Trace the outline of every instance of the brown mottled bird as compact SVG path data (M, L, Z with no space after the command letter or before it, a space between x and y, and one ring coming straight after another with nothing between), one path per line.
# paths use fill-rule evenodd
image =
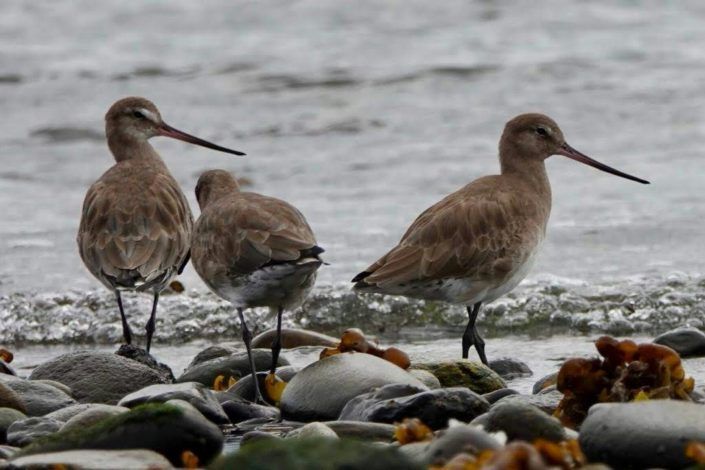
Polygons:
M271 378L275 371L281 347L281 328L282 314L285 309L293 309L302 304L314 285L318 268L323 263L319 256L324 250L318 246L312 230L301 212L285 201L251 192L242 192L233 176L224 170L212 170L201 174L196 187L196 196L202 212L195 225L192 240L192 263L198 274L213 292L232 303L237 310L242 326L242 337L247 350L256 391L255 400L262 400L255 374L255 367L250 344L252 337L243 315L243 309L255 307L268 307L277 312L277 334L272 344Z
M481 305L490 302L511 291L529 272L544 236L551 208L551 191L544 161L552 155L562 155L609 173L642 183L649 182L621 172L592 159L569 146L557 124L544 114L521 114L507 122L499 144L500 175L485 176L470 183L424 211L407 230L398 245L354 278L354 289L364 292L398 295L465 305L469 316L462 343L462 357L467 359L470 346L474 345L482 362L487 364L483 341L475 324Z
M181 272L188 261L193 218L185 196L159 155L148 141L152 137L165 136L235 155L245 155L240 152L221 147L173 128L165 123L155 105L147 99L129 96L114 103L105 116L108 146L117 162L90 187L85 197L77 239L80 255L87 268L101 282L115 293L122 321L124 341L131 345L132 334L124 312L121 296L122 290L149 291L153 292L153 307L146 328L146 350L149 351L155 327L156 312L159 294L175 275Z

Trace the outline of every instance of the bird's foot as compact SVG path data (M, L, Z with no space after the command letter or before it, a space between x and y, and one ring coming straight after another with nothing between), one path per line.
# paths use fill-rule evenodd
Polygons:
M265 392L268 398L273 402L278 405L280 402L283 392L287 385L287 383L275 374L269 373L265 378L264 382L265 386Z

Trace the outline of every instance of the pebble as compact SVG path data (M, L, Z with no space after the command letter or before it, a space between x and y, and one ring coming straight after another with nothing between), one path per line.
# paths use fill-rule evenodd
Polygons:
M329 421L323 422L341 438L350 438L364 441L381 442L390 442L394 440L394 434L395 428L392 424L367 422L338 420L339 421Z
M226 356L218 357L201 362L187 369L176 381L180 383L185 382L198 382L209 387L212 385L216 377L223 374L227 380L230 376L239 379L251 373L250 369L249 360L246 352L237 352ZM267 371L271 366L272 357L270 350L260 349L252 349L255 367L259 371ZM289 365L288 359L280 355L278 362L278 366L284 366Z
M12 423L7 430L7 443L12 446L25 447L37 439L58 432L63 423L54 419L46 417L30 417L24 419L18 420Z
M484 450L494 450L501 447L500 443L492 436L478 427L462 424L450 427L446 430L441 432L438 437L428 444L425 450L423 463L427 465L443 465L453 457L462 452L468 452L474 455L477 455Z
M113 354L104 352L79 351L63 355L40 365L31 372L30 379L48 379L57 381L70 387L76 400L82 403L100 403L114 405L125 395L153 384L164 383L164 379L160 373L139 362Z
M23 413L13 408L4 408L0 408L0 444L3 444L7 442L7 430L11 424L17 421L25 419L27 416Z
M42 416L53 411L75 404L77 402L64 392L53 386L31 380L27 380L4 374L0 374L0 383L14 391L17 396L19 396L25 412L29 416Z
M559 442L566 439L564 428L558 420L550 416L535 406L510 396L494 404L490 410L477 421L473 421L472 425L481 423L487 432L504 431L509 441L518 440L523 440L530 443L539 438L555 442Z
M340 419L391 423L400 422L405 418L418 418L425 424L435 430L447 427L449 419L456 419L461 421L468 422L487 411L491 405L479 395L464 387L445 388L426 391L407 396L395 396L386 390L393 386L387 386L373 392L360 395L347 403L340 415Z
M288 349L305 346L337 347L339 343L339 339L313 331L302 329L282 328L281 333L281 343L283 349ZM276 334L276 329L270 329L256 336L252 341L252 348L270 348Z
M376 388L395 383L412 385L424 390L428 389L418 379L392 363L368 354L356 353L342 353L317 361L298 372L288 384L283 393L280 406L283 418L299 421L329 420L338 418L342 409L349 400L361 394L369 392Z
M517 378L528 377L534 374L526 363L522 361L507 357L501 358L489 361L489 367L504 379L507 380L512 380Z
M507 396L519 394L516 390L508 388L504 388L491 392L481 395L488 401L488 403L492 404L503 398Z
M642 402L622 403L609 403L594 405L581 426L579 441L581 448L590 461L602 462L617 468L682 468L694 465L692 461L685 456L685 447L690 441L705 442L705 406L688 402L672 400L651 400Z
M444 361L425 363L415 363L412 367L427 370L437 377L442 387L455 387L459 386L466 387L475 392L481 394L487 393L506 387L504 380L494 371L480 362L471 361L463 359L455 361Z
M558 372L553 373L549 374L542 377L533 385L532 392L534 394L538 394L544 389L553 385L556 385L557 380Z
M538 408L548 415L553 415L560 402L563 397L562 393L555 389L547 392L542 392L536 395L530 395L516 394L505 397L497 401L496 404L507 401L520 401L534 406Z
M236 397L222 403L222 407L229 419L231 423L235 424L255 418L261 418L278 419L280 415L279 409L275 407L262 405L253 403L243 398Z
M695 328L679 328L667 332L660 335L654 339L654 343L667 346L676 351L682 357L700 357L705 356L705 333Z
M83 469L93 469L122 470L126 469L137 470L165 470L174 468L167 459L154 451L141 450L74 450L33 455L15 458L11 461L12 465L21 468L60 468Z
M132 408L138 405L146 403L164 403L170 400L183 400L194 406L198 411L215 424L229 424L230 420L212 391L201 384L196 382L186 382L184 383L151 385L140 390L134 392L122 398L118 404L125 407Z
M325 424L320 422L314 421L291 431L286 434L285 438L290 439L331 439L338 440L339 438L337 434L329 427Z

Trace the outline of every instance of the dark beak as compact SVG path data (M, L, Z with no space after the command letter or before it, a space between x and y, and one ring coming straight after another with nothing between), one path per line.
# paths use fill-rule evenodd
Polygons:
M565 142L556 153L598 169L602 171L634 181L644 184L650 184L650 182L628 174L622 172L597 161L583 154L570 146Z
M159 135L169 137L211 149L223 152L241 156L246 154L242 152L226 148L212 143L181 131L162 122L159 126Z

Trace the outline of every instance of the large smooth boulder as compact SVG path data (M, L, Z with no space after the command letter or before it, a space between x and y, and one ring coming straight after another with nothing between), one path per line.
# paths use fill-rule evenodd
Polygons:
M18 453L15 457L72 450L89 449L120 450L133 449L148 449L159 453L168 459L174 466L182 466L182 453L187 450L195 454L201 465L206 465L221 452L224 438L218 426L208 420L189 403L177 399L166 404L152 403L141 405L125 413L104 420L90 427L66 432L60 432L37 440Z
M140 404L157 402L164 403L173 399L183 400L190 403L208 419L217 424L229 424L230 422L221 405L216 398L211 390L199 383L195 382L187 382L185 383L152 385L140 390L134 392L122 398L117 405L132 408Z
M312 331L303 329L286 328L282 328L281 333L281 344L283 349L288 349L305 346L335 347L339 344L339 340L333 337ZM276 335L276 329L271 329L258 334L252 341L252 348L270 348L273 341Z
M26 456L13 459L11 464L19 468L58 468L121 470L127 469L136 470L166 470L174 468L166 458L156 452L141 450L75 450Z
M422 390L427 390L426 386L404 370L389 362L368 354L356 353L342 353L323 359L311 364L297 373L285 388L280 405L283 418L301 421L327 420L336 419L347 402L354 397L371 391L376 388L391 384L403 384L415 386Z
M351 440L319 439L260 439L243 446L238 453L222 457L211 466L211 470L224 470L228 469L249 470L274 469L301 470L420 470L424 467L411 461L394 447L382 447Z
M589 461L605 463L616 468L683 468L693 465L693 461L686 457L685 448L690 441L705 442L705 406L688 402L669 400L651 400L640 402L594 405L580 428L579 444Z
M63 391L51 385L4 374L0 374L0 383L9 388L20 398L24 410L28 416L41 416L59 409L75 404L75 400Z
M414 363L413 367L419 369L424 369L429 371L438 378L442 387L455 387L459 386L466 387L479 394L487 393L506 387L504 380L493 370L479 362L471 361L464 359L454 361L443 361L424 363Z
M565 440L566 436L564 429L560 422L535 406L520 400L514 399L514 396L509 396L493 405L489 412L477 419L473 424L482 424L485 429L490 432L502 431L506 434L509 441L516 440L521 440L532 442L537 439L542 439L557 442Z
M76 400L82 403L100 403L114 405L125 395L153 384L164 383L164 378L160 373L139 362L106 352L80 351L62 355L35 368L30 376L31 379L48 379L57 381L70 387Z
M215 378L222 374L227 380L230 376L238 379L251 373L249 360L246 352L237 352L226 356L222 356L200 362L189 368L176 380L180 383L185 382L198 382L209 387L213 385ZM255 367L259 371L269 370L272 360L271 351L262 349L253 349L252 351ZM284 366L289 365L288 359L280 355L277 364L279 366Z
M526 363L517 359L506 357L500 358L489 361L489 367L504 379L507 380L512 380L517 378L526 377L533 375L532 371Z
M655 338L653 342L662 345L667 346L674 350L682 357L698 357L705 356L705 333L695 328L679 328L662 334Z
M433 430L447 427L449 419L453 418L464 422L468 422L489 410L490 404L479 395L464 387L444 388L421 392L406 396L400 396L396 393L389 393L388 389L398 387L395 385L390 385L354 398L347 403L340 415L340 420L368 421L390 423L402 422L406 418L418 418Z

